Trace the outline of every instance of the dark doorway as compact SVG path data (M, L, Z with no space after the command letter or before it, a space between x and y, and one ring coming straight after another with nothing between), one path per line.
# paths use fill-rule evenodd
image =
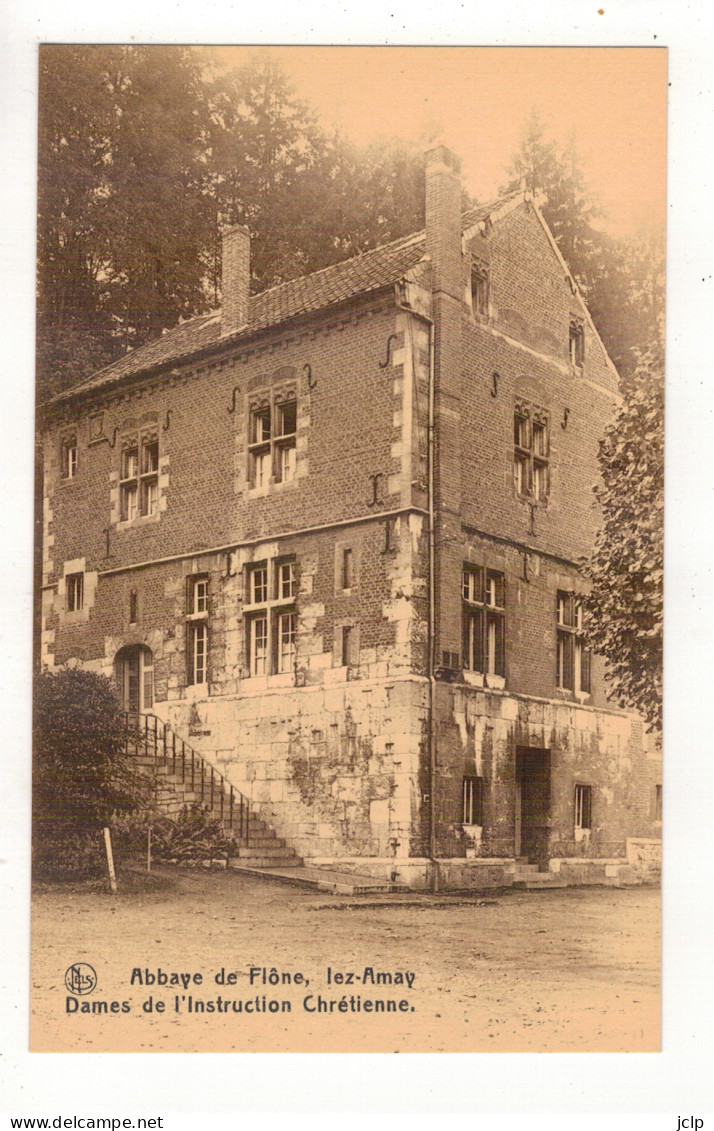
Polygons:
M515 839L515 857L527 858L530 863L546 864L549 854L550 810L550 754L549 750L517 747L516 754Z

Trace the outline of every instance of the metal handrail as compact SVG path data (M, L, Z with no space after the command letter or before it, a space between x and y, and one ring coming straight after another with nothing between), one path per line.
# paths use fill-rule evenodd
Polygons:
M157 761L164 760L171 765L171 771L184 785L189 779L191 792L199 792L202 809L207 807L215 814L214 797L216 797L221 821L226 819L225 811L227 806L227 820L233 832L234 813L238 819L238 837L248 845L250 835L250 822L252 815L248 799L171 727L152 713L139 716L128 711L123 713L125 718L125 753L137 756L143 751Z

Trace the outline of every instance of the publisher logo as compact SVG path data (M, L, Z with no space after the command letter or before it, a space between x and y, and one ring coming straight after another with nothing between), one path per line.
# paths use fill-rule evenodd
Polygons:
M69 966L65 974L65 983L66 987L72 994L79 995L83 995L91 993L96 987L97 983L97 976L95 970L91 965L84 963L77 963Z

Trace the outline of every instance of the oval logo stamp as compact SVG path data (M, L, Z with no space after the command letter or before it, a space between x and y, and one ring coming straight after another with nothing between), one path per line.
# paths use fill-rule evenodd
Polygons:
M80 962L69 966L65 974L65 983L66 987L72 994L79 995L83 995L91 993L96 987L97 983L97 976L93 967L86 963Z

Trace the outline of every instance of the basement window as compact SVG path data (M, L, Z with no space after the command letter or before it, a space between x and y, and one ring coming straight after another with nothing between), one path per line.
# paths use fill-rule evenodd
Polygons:
M556 666L556 685L558 689L588 694L591 692L591 651L587 646L583 626L583 613L582 602L575 594L559 591L557 595L557 643Z
M592 826L592 788L590 785L576 784L574 793L575 825L575 830L591 830Z
M467 776L463 778L462 795L462 824L483 826L483 778L479 776Z
M462 574L462 616L464 669L471 671L501 676L505 675L505 579L503 573L476 566L465 565Z

